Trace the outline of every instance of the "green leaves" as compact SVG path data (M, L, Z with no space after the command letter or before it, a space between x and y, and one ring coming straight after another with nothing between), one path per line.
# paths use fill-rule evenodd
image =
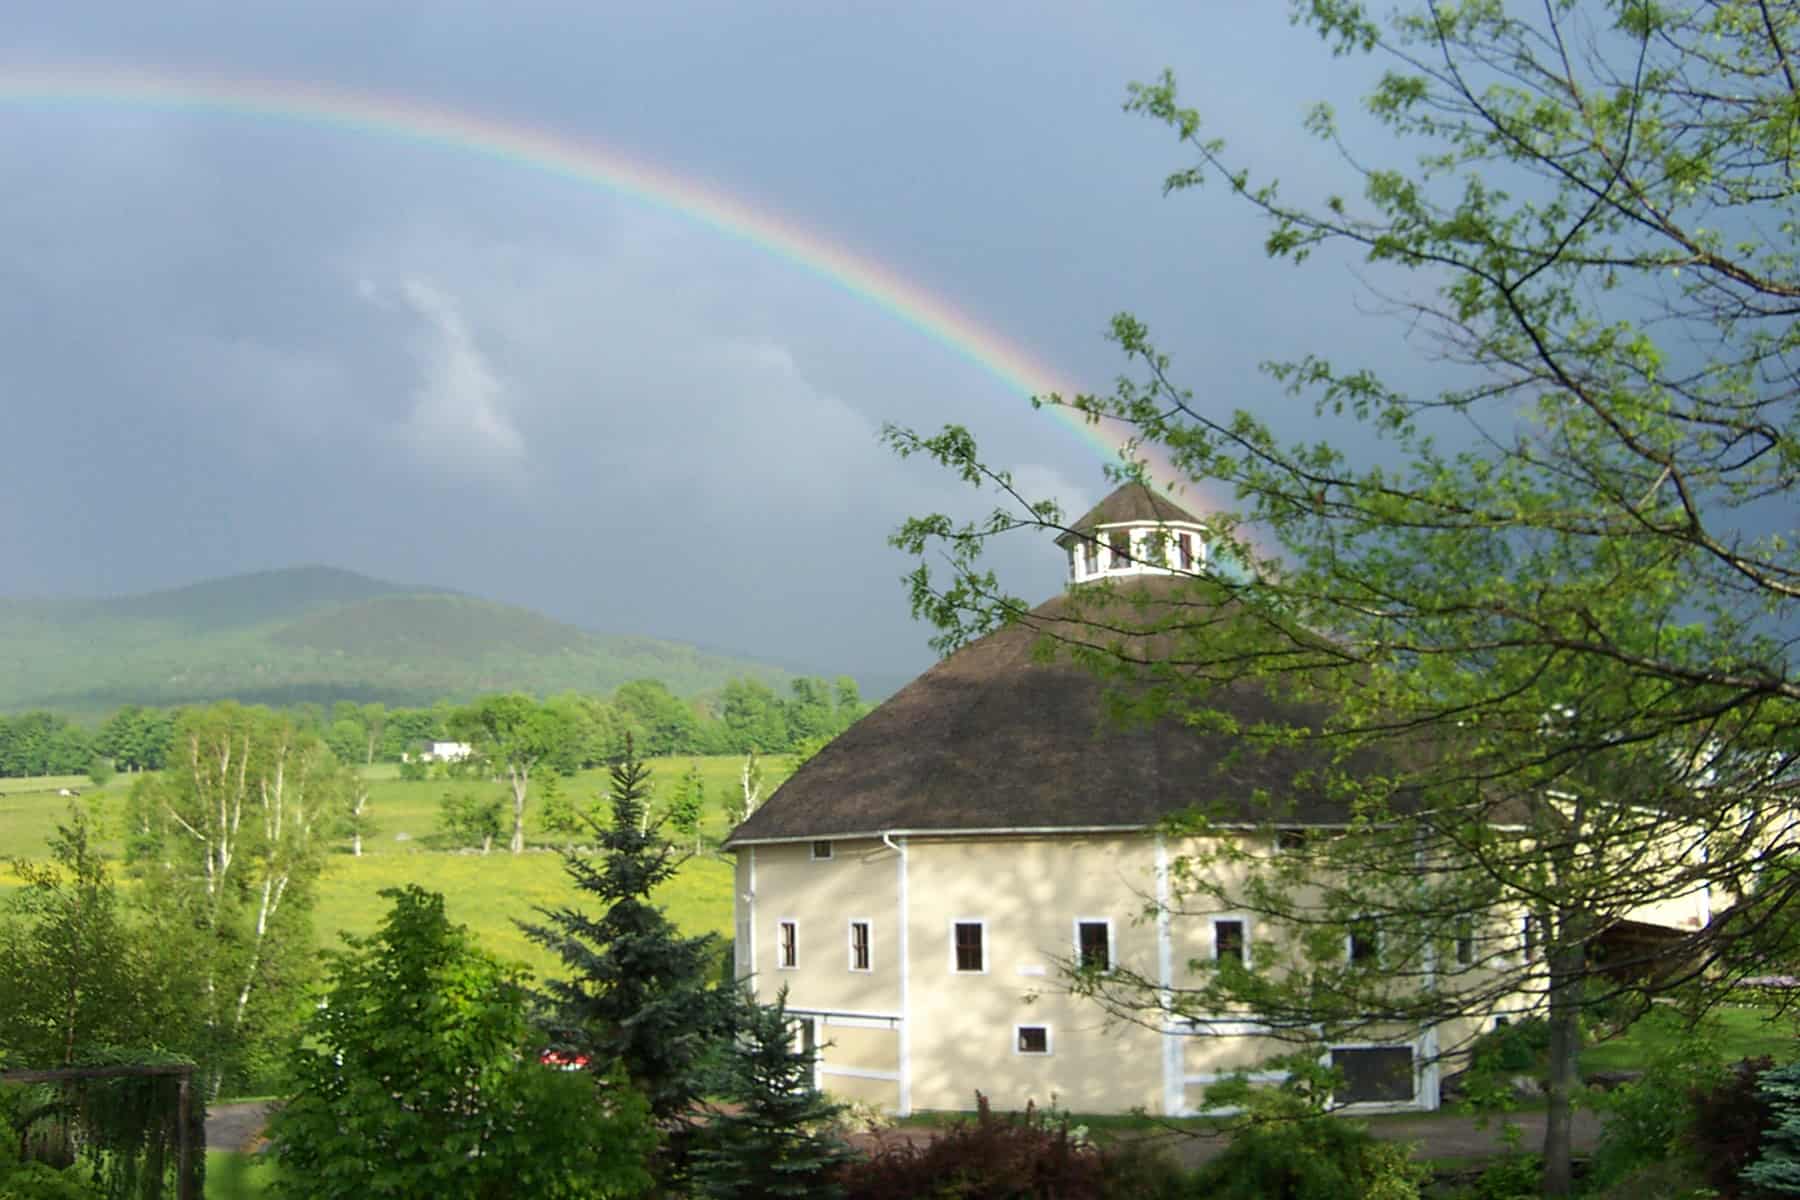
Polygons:
M649 1187L644 1163L655 1144L646 1104L614 1074L560 1071L539 1063L540 1040L526 1020L529 994L522 973L479 950L465 928L448 923L441 895L411 886L382 892L393 904L378 933L368 939L346 937L348 949L332 960L330 990L289 1062L296 1089L271 1122L271 1140L283 1166L282 1193L310 1199L451 1195L478 1198L524 1195L571 1198L633 1195Z

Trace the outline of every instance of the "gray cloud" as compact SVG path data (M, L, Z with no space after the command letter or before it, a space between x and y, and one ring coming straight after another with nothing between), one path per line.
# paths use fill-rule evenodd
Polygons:
M0 481L0 592L121 592L254 568L317 560L522 602L591 627L676 636L828 668L909 669L923 664L927 632L909 622L888 533L909 513L990 506L927 464L895 460L874 437L883 422L966 424L1027 489L1078 510L1106 489L1094 451L978 365L803 266L605 190L501 161L330 126L126 105L12 105L0 139L0 416L17 453ZM1348 301L1355 281L1264 265L1258 225L1221 194L1160 200L1160 178L1182 158L1166 132L1117 112L1124 83L1174 64L1215 123L1302 187L1330 172L1296 131L1302 101L1352 83L1272 6L921 5L774 10L722 2L609 7L544 0L381 5L342 0L275 8L190 0L148 6L120 1L9 13L10 54L358 87L606 142L878 261L1082 386L1103 388L1122 365L1099 335L1112 311L1129 307L1149 318L1204 403L1305 420L1256 370L1257 361L1317 348L1399 359ZM1060 586L1062 558L1051 546L1017 545L999 559L1014 590L1036 596Z

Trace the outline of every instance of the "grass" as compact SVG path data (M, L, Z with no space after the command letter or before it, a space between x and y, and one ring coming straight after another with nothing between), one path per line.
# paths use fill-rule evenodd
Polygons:
M469 926L491 951L525 964L541 977L557 968L553 958L525 938L514 922L536 919L536 906L551 907L576 900L553 845L563 840L542 830L534 818L543 798L535 781L527 815L528 852L514 857L500 844L489 855L448 847L437 830L439 802L446 791L467 791L483 797L506 795L506 825L510 830L510 798L503 785L481 779L402 781L394 764L378 764L363 771L371 784L371 811L377 827L360 858L349 854L347 838L334 842L318 881L314 925L321 948L340 947L342 933L373 933L386 909L381 890L413 883L445 894L450 917ZM67 820L68 800L55 794L60 786L81 789L83 803L99 818L106 850L116 854L122 847L120 814L134 780L123 776L96 790L82 776L0 781L0 853L42 859L57 823ZM712 932L728 936L732 927L731 865L710 852L689 860L657 896L679 928L690 934ZM702 831L713 844L726 833L725 799L737 789L741 760L735 757L651 759L654 805L669 798L691 761L699 763L707 799ZM563 795L583 802L604 794L608 773L595 769L562 782ZM18 882L10 861L0 864L0 896Z
M1799 1028L1794 1014L1781 1016L1754 1005L1720 1007L1709 1016L1712 1046L1720 1061L1730 1062L1767 1055L1782 1063L1796 1057ZM1675 1012L1656 1007L1619 1036L1583 1049L1580 1060L1582 1072L1642 1070L1655 1060L1681 1048L1683 1041L1680 1018Z
M276 1166L271 1160L255 1154L209 1149L206 1155L207 1170L204 1193L206 1200L255 1200L268 1194L276 1176Z

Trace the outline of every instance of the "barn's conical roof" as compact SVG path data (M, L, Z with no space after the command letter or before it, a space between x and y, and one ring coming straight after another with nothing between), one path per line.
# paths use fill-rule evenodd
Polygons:
M1065 655L1046 662L1035 652L1041 636L1095 644L1094 599L1062 594L1033 610L1028 617L968 644L921 675L808 760L760 808L732 832L730 843L872 835L884 832L1041 830L1152 826L1166 816L1200 803L1217 819L1337 825L1345 820L1342 808L1305 787L1302 775L1321 760L1303 750L1248 751L1243 741L1197 730L1174 719L1125 727L1106 718L1106 682ZM1145 603L1123 615L1122 624L1140 628L1161 614L1184 612L1191 580L1149 576L1118 582L1111 604ZM1253 683L1216 691L1208 703L1246 723L1303 717L1299 710L1280 708ZM1175 644L1168 635L1137 635L1132 644L1154 655ZM1282 814L1256 803L1259 790L1291 806Z

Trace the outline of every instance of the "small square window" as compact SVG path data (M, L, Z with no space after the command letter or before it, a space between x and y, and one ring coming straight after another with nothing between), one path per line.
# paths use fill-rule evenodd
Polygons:
M1372 920L1353 923L1350 928L1348 936L1348 959L1354 965L1373 965L1379 957L1379 940L1377 927Z
M1245 963L1246 937L1245 922L1237 919L1213 921L1215 959L1221 960L1231 959L1241 964Z
M833 843L829 840L816 840L811 843L811 858L816 861L821 860L828 860L833 858Z
M870 923L866 921L851 921L849 927L850 969L856 971L867 971L871 969L871 950Z
M1016 1053L1023 1055L1048 1055L1050 1051L1050 1035L1048 1026L1022 1025L1015 1027L1015 1041Z
M1307 831L1302 828L1282 828L1277 831L1276 845L1280 852L1299 852L1305 850L1308 842Z
M797 967L797 922L792 920L784 920L779 923L778 966L783 969L792 969Z
M980 921L960 921L954 923L953 929L955 969L960 972L985 972L984 928Z
M1110 922L1106 920L1082 920L1077 922L1077 944L1078 966L1083 969L1106 971L1112 967L1110 940Z

